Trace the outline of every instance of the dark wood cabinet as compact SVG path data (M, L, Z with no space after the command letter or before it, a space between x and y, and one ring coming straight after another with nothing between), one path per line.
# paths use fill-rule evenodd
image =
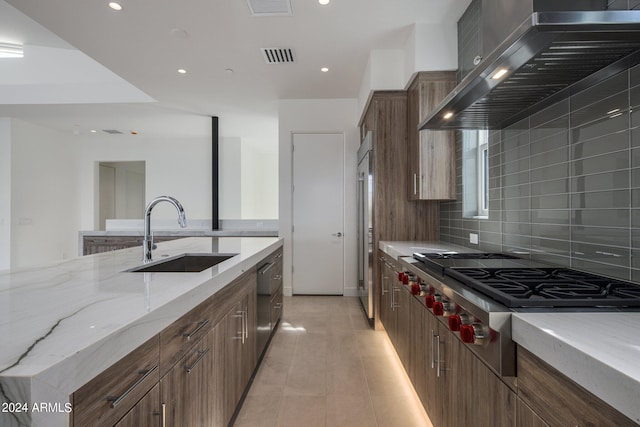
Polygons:
M89 255L134 247L138 246L142 247L143 236L83 236L82 241L82 255ZM154 236L154 242L158 243L160 242L173 240L183 238L179 236Z
M597 397L522 347L518 347L517 358L518 382L518 397L542 420L550 426L603 426L608 425L620 427L629 426L637 426L637 424ZM531 416L521 418L523 422L531 419Z
M222 427L228 425L236 412L258 362L256 346L257 320L257 271L253 267L224 288L191 310L148 341L113 365L74 393L71 398L74 406L72 425L79 427L89 426L191 426ZM280 292L280 305L277 310L279 315L282 309Z
M439 240L439 205L435 202L418 202L410 201L407 192L408 184L407 113L407 91L373 91L359 123L362 138L369 132L372 132L374 181L375 195L372 201L373 209L373 246L377 252L380 241L414 241ZM380 328L381 274L378 256L373 256L373 270L374 315L376 328Z
M427 117L455 86L456 72L419 72L410 83L407 93L408 159L408 188L407 193L410 200L456 200L455 131L418 130L419 123Z
M160 404L160 385L156 384L123 418L115 424L115 427L160 427L164 426L163 421L163 416L165 415Z
M224 424L214 423L214 415L215 401L225 391L219 384L217 376L220 372L216 367L216 358L222 356L216 352L221 351L215 340L220 325L210 331L161 379L161 401L165 408L166 425L190 427L213 426L220 426Z

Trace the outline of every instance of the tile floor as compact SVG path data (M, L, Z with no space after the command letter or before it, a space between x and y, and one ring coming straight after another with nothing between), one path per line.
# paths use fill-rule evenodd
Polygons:
M351 297L295 296L284 299L284 316L258 371L234 426L239 427L349 427L432 427L385 333L371 329L365 319L358 298Z

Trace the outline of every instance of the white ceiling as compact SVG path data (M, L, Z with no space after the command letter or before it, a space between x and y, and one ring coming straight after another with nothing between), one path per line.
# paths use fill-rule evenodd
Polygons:
M292 16L252 16L246 0L122 0L124 9L118 13L107 7L107 0L0 0L0 42L25 43L25 58L16 60L0 59L0 116L20 118L65 132L86 133L91 129L137 130L142 135L196 136L210 133L210 116L219 115L222 136L240 136L258 140L263 129L277 131L277 99L356 98L371 49L402 49L414 23L456 22L471 0L334 0L327 6L320 6L316 0L292 0ZM294 64L266 64L259 49L266 47L294 48L296 59ZM178 67L188 69L187 75L177 74ZM324 65L331 70L327 73L319 71Z

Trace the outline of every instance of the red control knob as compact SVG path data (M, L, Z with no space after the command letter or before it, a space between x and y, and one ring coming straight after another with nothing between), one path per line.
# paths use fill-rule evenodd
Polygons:
M475 330L473 326L469 324L464 324L460 326L460 336L463 342L466 343L473 344L475 340Z
M443 303L439 301L435 301L433 304L433 313L437 316L442 316L444 312L444 305Z
M405 272L402 280L403 285L408 285L409 283L410 278L408 274L406 273Z
M405 275L405 273L403 272L399 272L398 275L398 281L402 282Z
M411 294L414 295L419 295L420 291L420 285L417 283L413 283L411 286Z
M451 331L459 331L461 327L462 323L462 320L460 315L455 314L450 316L449 315L448 321L449 327Z
M436 300L434 295L427 295L425 299L425 303L427 308L432 308Z

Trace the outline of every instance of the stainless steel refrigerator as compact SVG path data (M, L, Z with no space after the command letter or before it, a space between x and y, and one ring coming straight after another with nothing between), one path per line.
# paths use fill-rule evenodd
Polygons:
M371 322L374 316L373 261L374 252L373 243L373 203L374 167L373 133L368 131L358 151L358 166L357 170L358 182L357 200L358 208L358 294L367 316Z

